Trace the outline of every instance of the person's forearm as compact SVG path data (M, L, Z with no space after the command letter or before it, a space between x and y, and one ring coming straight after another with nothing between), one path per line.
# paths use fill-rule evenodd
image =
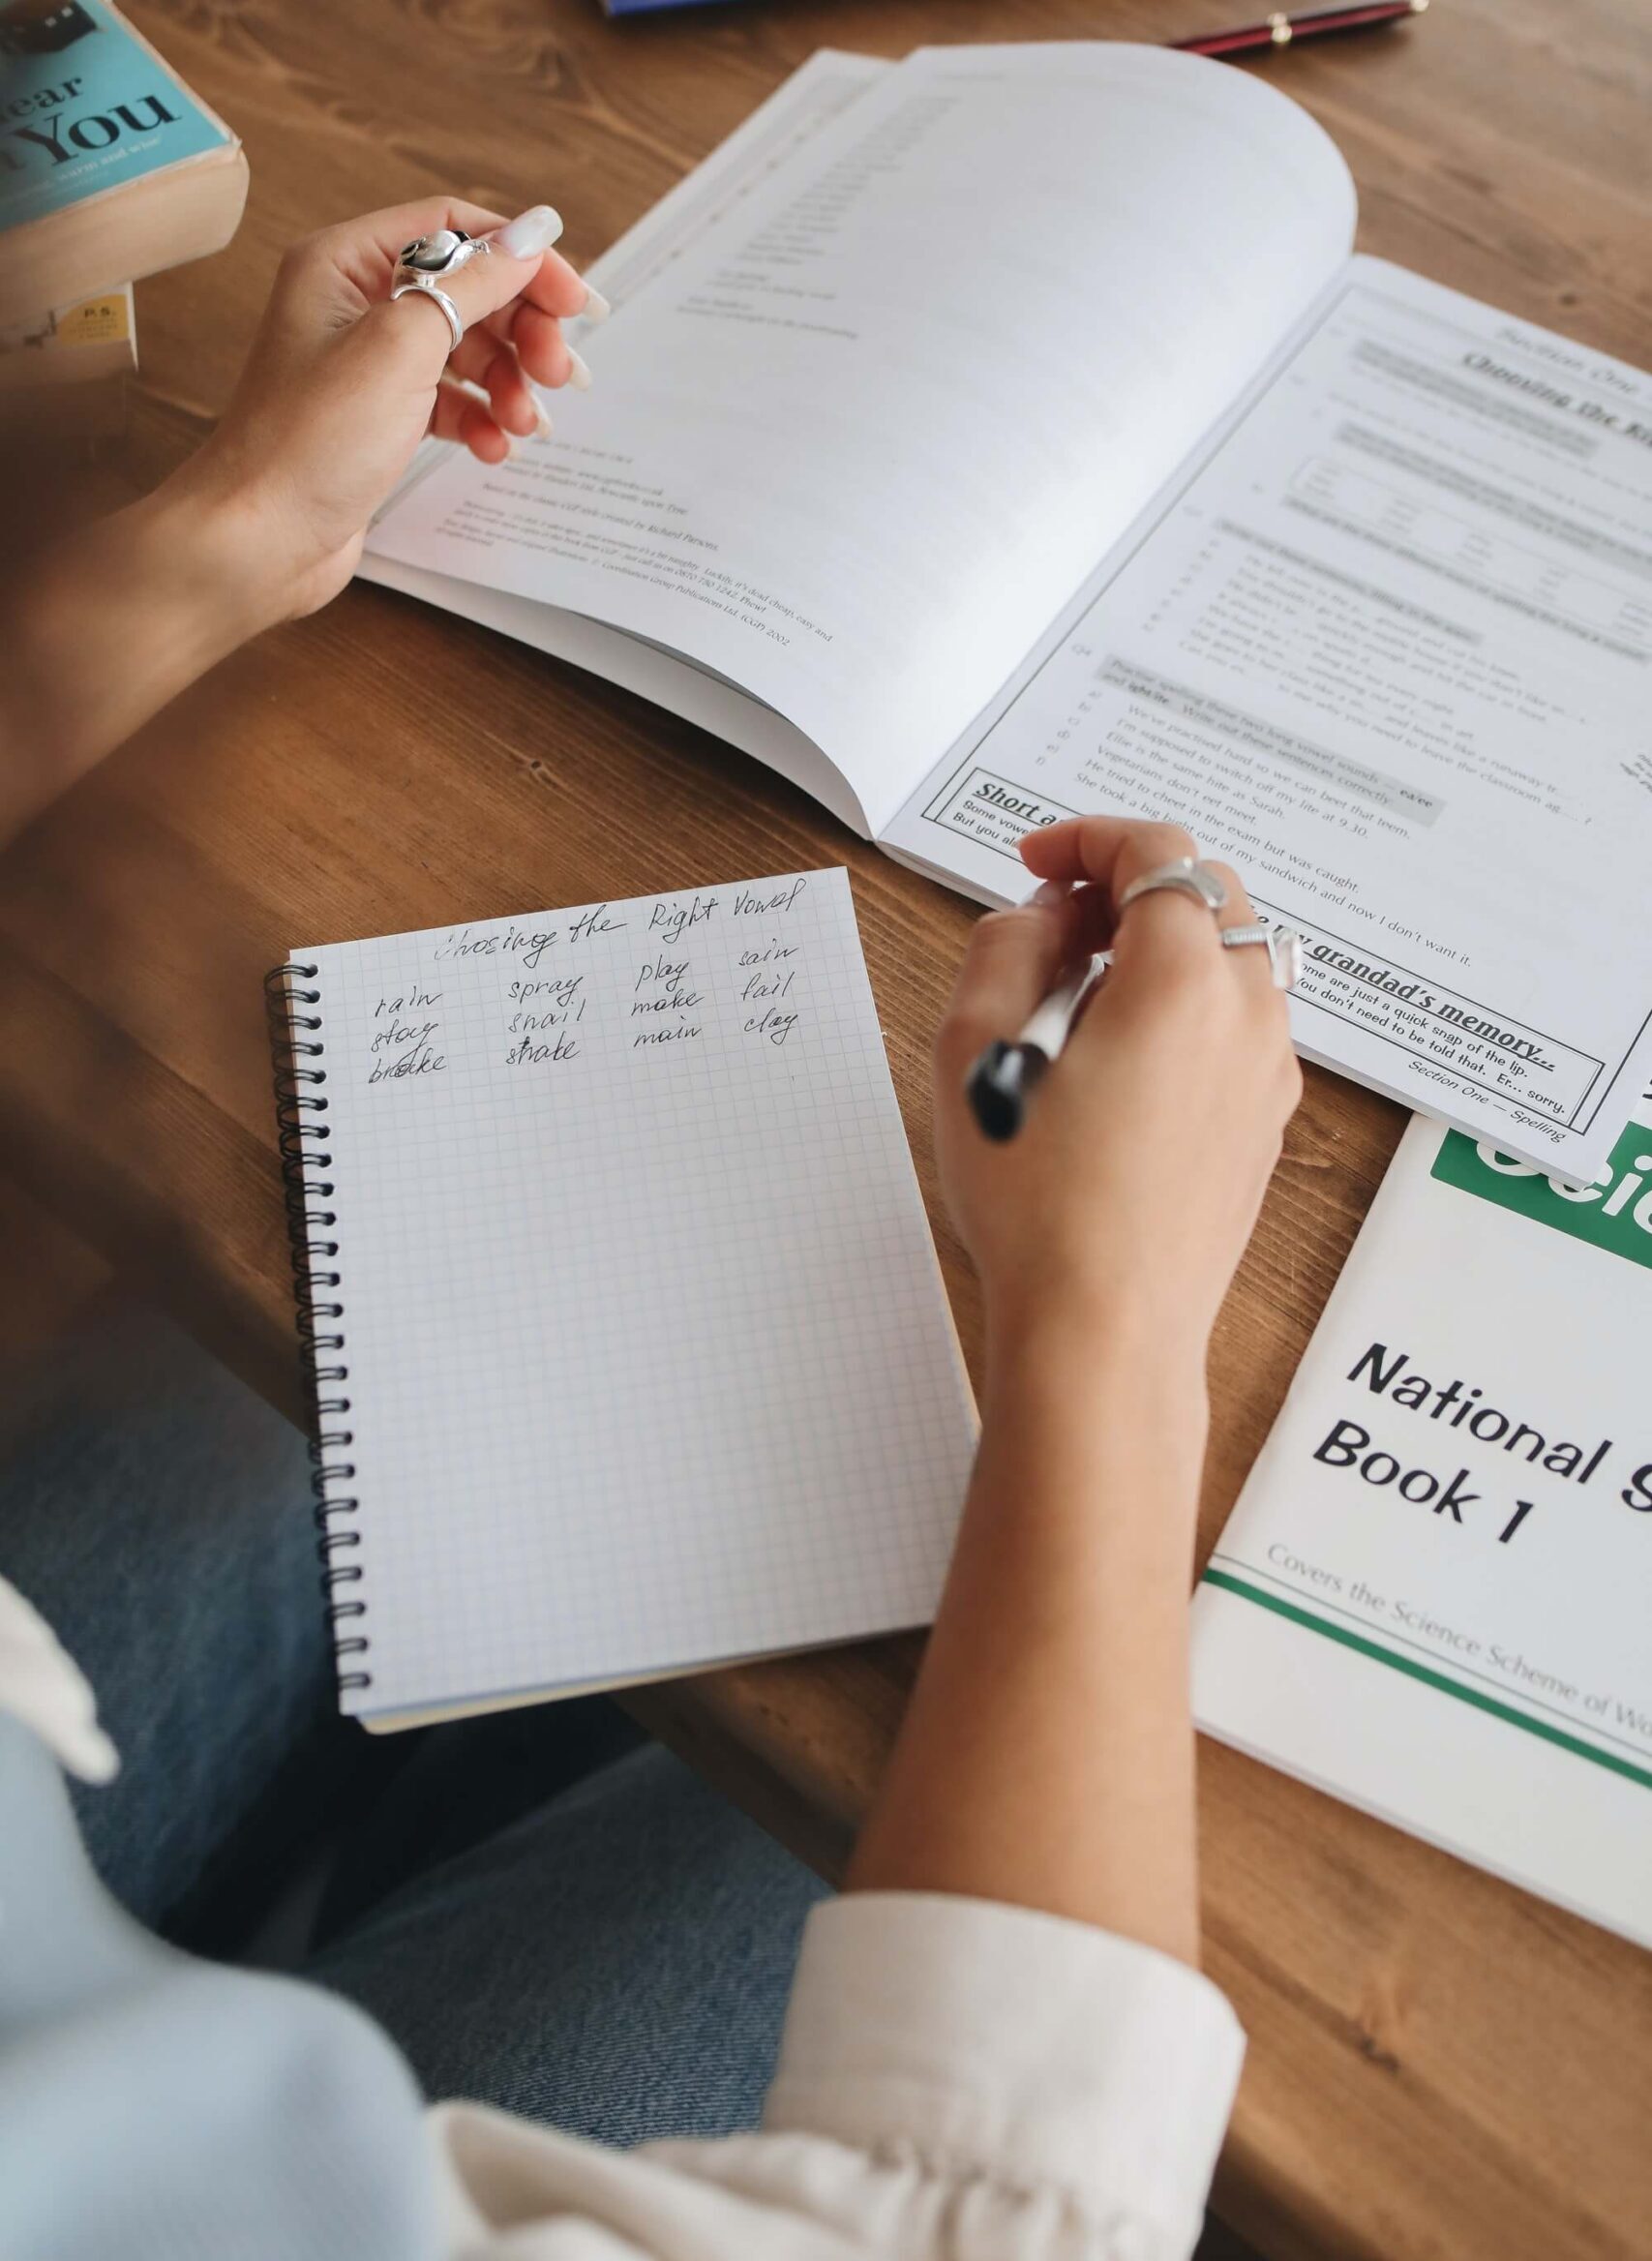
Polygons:
M1126 1343L1050 1315L991 1347L981 1446L942 1609L895 1754L852 1864L849 1888L934 1889L1014 1903L1090 1921L1195 1963L1197 1929L1192 1736L1187 1697L1187 1601L1206 1414L1201 1355L1151 1342Z
M253 544L229 514L178 477L148 497L58 542L11 578L5 592L5 666L0 672L0 842L5 840L195 679L274 617Z

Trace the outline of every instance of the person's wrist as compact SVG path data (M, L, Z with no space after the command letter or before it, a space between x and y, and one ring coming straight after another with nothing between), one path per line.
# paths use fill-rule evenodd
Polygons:
M305 562L290 556L292 545L257 497L232 478L221 477L206 452L176 471L137 506L145 537L163 559L169 579L185 588L206 633L224 654L291 614Z
M1209 1426L1204 1340L1194 1329L1136 1326L1127 1311L1073 1306L1055 1296L1036 1308L990 1309L981 1402L982 1455L995 1460L1007 1450L1023 1477L1033 1467L1035 1478L996 1488L1001 1512L1019 1518L1103 1520L1106 1559L1157 1593L1175 1614L1186 1599Z
M986 1368L989 1386L1018 1387L1030 1376L1078 1390L1089 1400L1099 1394L1134 1396L1189 1419L1204 1420L1209 1330L1177 1303L1063 1272L1041 1282L987 1283L984 1305Z

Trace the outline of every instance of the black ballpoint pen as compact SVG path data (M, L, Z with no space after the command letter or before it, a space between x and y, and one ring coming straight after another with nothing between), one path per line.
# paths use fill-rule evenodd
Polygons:
M1008 1141L1020 1129L1031 1094L1064 1049L1079 1012L1111 963L1111 951L1096 953L1078 966L1038 1005L1013 1041L996 1040L987 1046L972 1066L965 1087L969 1103L982 1133L995 1142Z

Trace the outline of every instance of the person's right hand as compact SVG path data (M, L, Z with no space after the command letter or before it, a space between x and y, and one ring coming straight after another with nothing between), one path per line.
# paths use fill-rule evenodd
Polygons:
M1068 821L1029 835L1020 849L1028 867L1048 885L1035 902L979 920L936 1046L937 1146L948 1203L984 1283L990 1346L1054 1320L1098 1326L1179 1364L1203 1360L1210 1328L1250 1233L1302 1086L1281 993L1273 986L1266 949L1223 950L1211 912L1183 893L1163 889L1136 899L1113 932L1112 901L1133 878L1197 849L1177 826L1098 817ZM995 1145L979 1132L963 1095L969 1068L991 1040L1011 1040L1066 963L1112 939L1116 961L1058 1063L1038 1087L1017 1137ZM1220 924L1247 923L1254 915L1237 875L1217 864L1229 894Z

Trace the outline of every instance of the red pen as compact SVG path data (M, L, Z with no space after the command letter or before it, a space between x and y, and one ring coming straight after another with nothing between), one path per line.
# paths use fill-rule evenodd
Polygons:
M1179 49L1218 58L1289 45L1299 40L1381 26L1425 13L1429 0L1369 0L1369 4L1334 7L1294 15L1278 11L1257 23L1167 44Z

